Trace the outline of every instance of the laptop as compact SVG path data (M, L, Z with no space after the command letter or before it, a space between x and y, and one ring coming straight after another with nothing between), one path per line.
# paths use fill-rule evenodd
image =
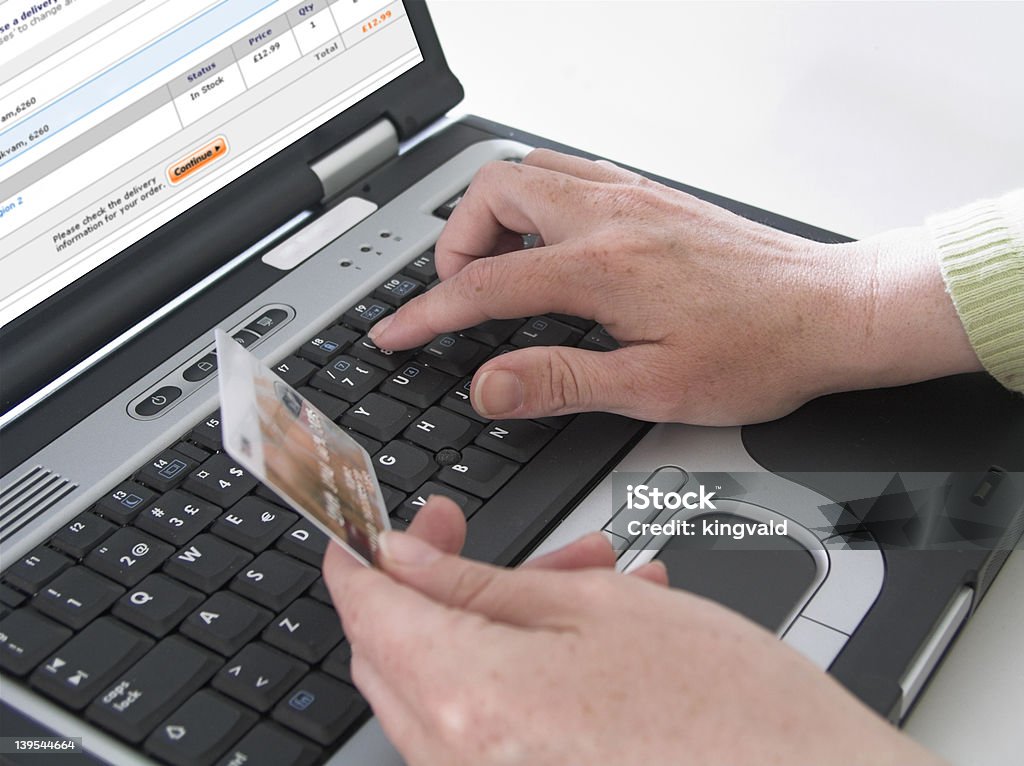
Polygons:
M408 352L384 353L365 337L373 323L437 282L432 246L477 170L488 161L520 161L534 146L593 155L480 117L445 118L462 97L422 2L355 0L110 0L100 3L36 3L0 17L0 425L0 735L17 738L0 757L13 764L72 748L85 763L256 764L400 764L351 679L348 647L318 569L327 540L221 451L213 330L223 329L348 430L372 454L394 527L405 527L432 491L455 497L468 516L467 556L511 566L595 530L605 530L625 571L657 557L666 562L672 583L717 599L763 624L894 723L903 719L964 622L970 617L1024 529L1024 403L984 375L963 375L906 387L824 397L771 424L719 429L642 422L604 413L492 424L472 410L468 393L473 371L494 354L529 345L569 345L613 353L616 341L588 318L556 314L489 321ZM706 545L642 527L663 521L785 528L770 544L727 534ZM839 243L841 236L656 176L651 177L755 220L808 238ZM715 509L641 508L627 496L639 484L678 495L704 486L717 494Z

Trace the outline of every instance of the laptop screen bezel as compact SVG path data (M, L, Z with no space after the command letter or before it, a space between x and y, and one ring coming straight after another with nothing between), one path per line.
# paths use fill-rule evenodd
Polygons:
M384 117L392 122L400 139L407 139L442 116L463 99L462 86L449 68L424 0L405 0L405 8L423 57L422 62L186 211L0 328L0 414L35 393L302 211L316 206L323 191L309 167L311 162Z

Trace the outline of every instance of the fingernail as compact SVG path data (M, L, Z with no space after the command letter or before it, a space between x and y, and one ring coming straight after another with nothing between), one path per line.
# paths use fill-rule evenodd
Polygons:
M376 345L380 345L379 342L383 337L389 326L393 321L394 315L383 318L372 327L371 327L368 333L370 340Z
M483 373L471 388L471 398L474 408L482 415L493 418L513 411L519 408L523 402L523 389L522 384L518 376L508 370L497 370Z
M440 551L417 537L400 532L388 531L383 534L380 539L380 553L383 558L398 564L408 566L424 566L436 560L442 555Z

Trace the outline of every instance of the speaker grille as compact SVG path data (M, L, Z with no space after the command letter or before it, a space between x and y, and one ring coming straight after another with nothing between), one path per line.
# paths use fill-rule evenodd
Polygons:
M0 542L4 542L57 504L77 488L76 484L41 466L36 466L0 492Z

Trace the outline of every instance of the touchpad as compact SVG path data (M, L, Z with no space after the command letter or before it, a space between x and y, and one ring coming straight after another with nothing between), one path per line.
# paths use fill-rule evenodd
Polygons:
M785 535L769 538L755 536L697 535L672 535L655 557L666 565L671 586L683 589L714 600L744 615L772 631L776 631L798 603L802 603L816 580L817 566L812 554L797 540ZM708 513L689 518L700 527L707 521L729 524L750 522L749 518L726 513Z

